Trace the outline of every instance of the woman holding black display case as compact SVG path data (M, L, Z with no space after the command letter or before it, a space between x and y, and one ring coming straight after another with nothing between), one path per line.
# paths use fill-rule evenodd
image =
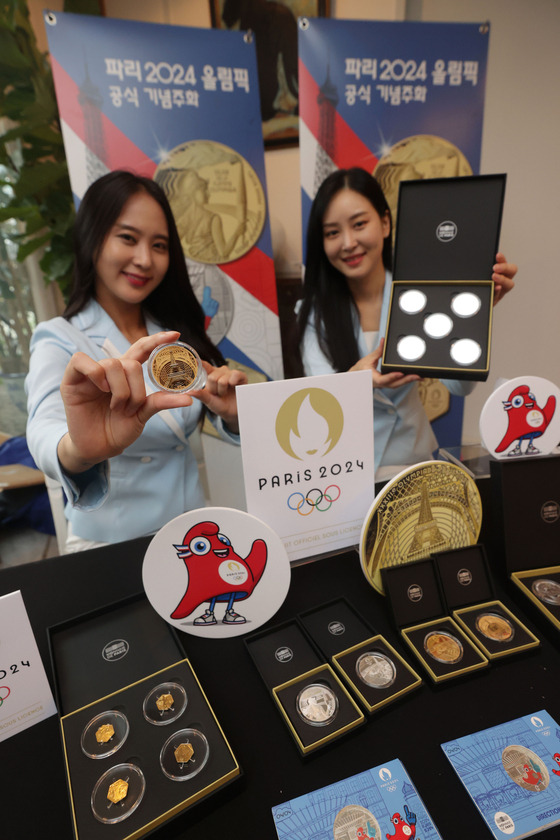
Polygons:
M420 400L417 383L421 376L394 371L386 374L379 373L378 365L383 353L383 338L386 328L392 278L391 213L383 192L374 177L358 167L334 172L325 179L318 191L312 205L308 222L304 292L298 312L298 329L303 366L306 376L337 372L365 370L371 371L374 396L375 467L393 468L431 459L437 443ZM507 262L503 254L497 254L492 276L495 304L512 288L517 267ZM455 380L442 380L452 394L464 396L473 389L475 383Z

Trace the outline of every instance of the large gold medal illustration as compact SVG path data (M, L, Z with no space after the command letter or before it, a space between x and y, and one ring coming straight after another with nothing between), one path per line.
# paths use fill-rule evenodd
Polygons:
M360 560L366 578L377 591L384 595L381 577L381 569L412 562L429 556L435 552L476 544L480 531L482 516L482 504L476 483L464 469L448 462L427 461L408 468L393 478L376 497L365 519L360 538Z
M173 149L156 169L154 179L165 191L174 215L185 255L192 260L207 264L228 263L241 257L253 247L262 232L266 213L265 195L257 174L244 157L228 146L209 140L193 140Z

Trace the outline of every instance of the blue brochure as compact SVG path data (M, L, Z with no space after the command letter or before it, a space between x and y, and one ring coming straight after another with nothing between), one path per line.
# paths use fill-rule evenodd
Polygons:
M349 840L385 840L389 838L406 838L410 840L435 840L441 837L403 765L396 759L328 786L275 806L272 812L279 840Z
M516 840L531 836L560 822L560 727L546 711L540 711L443 744L442 748L486 822L494 837L503 840Z

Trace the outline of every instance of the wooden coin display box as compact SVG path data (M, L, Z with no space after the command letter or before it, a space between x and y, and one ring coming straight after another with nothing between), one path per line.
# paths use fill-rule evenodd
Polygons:
M453 616L490 661L530 650L539 646L539 639L499 600L494 600L494 587L484 547L480 544L437 553L432 555L441 583L448 612Z
M298 621L295 619L248 636L245 640L246 647L265 684L270 691L274 701L302 756L307 755L339 738L348 732L365 723L365 717L357 704L330 664L326 663L309 639ZM337 698L338 710L332 720L323 725L315 725L304 719L298 712L298 696L306 687L314 684L323 686Z
M381 368L382 374L397 371L429 377L476 380L485 380L489 372L492 326L493 284L491 277L499 242L506 175L494 175L402 181L399 188L393 279Z
M560 629L560 604L550 603L537 596L539 580L550 580L560 585L560 455L544 456L527 456L505 460L490 459L494 553L500 558L503 570L525 597L544 627Z
M382 569L383 588L388 598L394 622L405 642L435 684L467 675L488 666L489 661L452 617L446 614L443 595L432 558ZM458 653L456 657L442 654L437 658L429 652L430 639L433 643L432 652L437 652L435 646L440 638L448 642L447 649Z
M406 661L381 634L377 634L343 597L309 610L299 615L300 620L309 635L322 652L326 659L331 662L363 705L370 715L385 706L400 699L420 686L422 682L421 678ZM393 672L392 680L385 685L370 685L360 674L358 665L368 654L380 657Z
M57 699L61 713L60 721L74 833L77 840L96 840L110 836L116 840L140 838L205 798L240 775L239 765L200 684L173 631L153 610L144 597L139 597L50 628L49 637L55 672ZM184 773L176 759L170 739L175 737L197 746ZM107 795L114 775L129 783L129 791L121 803L111 803ZM98 723L122 721L123 733L115 723L115 732L106 745L98 745L95 734ZM156 698L167 692L173 697L173 707L165 712L157 709ZM171 765L172 776L191 776L180 780L166 774L163 768ZM129 815L118 821L113 821L125 812ZM139 778L141 786L140 796L136 787Z

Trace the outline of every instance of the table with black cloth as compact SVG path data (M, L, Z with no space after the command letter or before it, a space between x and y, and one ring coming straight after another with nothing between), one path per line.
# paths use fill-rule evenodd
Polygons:
M442 742L544 709L560 722L560 659L556 631L533 623L536 619L506 580L498 578L496 594L543 642L535 651L492 663L488 669L436 687L426 677L418 690L367 718L365 725L303 759L247 651L242 636L226 640L214 640L178 634L240 764L242 776L156 830L155 837L194 840L221 840L225 837L264 840L277 838L270 808L285 801L398 757L404 764L445 840L491 837L489 831L439 746ZM142 591L141 572L143 558L148 538L0 570L0 594L21 590L49 679L53 678L49 656L47 628ZM54 716L0 743L1 767L0 786L2 806L1 836L8 840L73 837L58 718ZM288 597L269 625L276 624L341 595L423 675L392 626L386 600L366 583L356 550L349 551L294 567Z

